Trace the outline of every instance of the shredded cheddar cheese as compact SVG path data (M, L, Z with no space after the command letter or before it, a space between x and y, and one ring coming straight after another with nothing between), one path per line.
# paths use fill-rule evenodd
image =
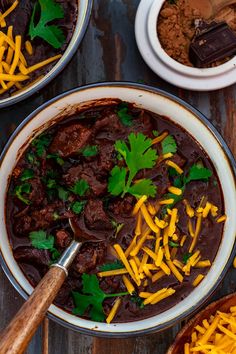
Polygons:
M170 160L167 160L166 163L167 165L175 169L177 173L182 174L184 172L177 164Z
M168 199L167 199L159 201L159 204L162 205L170 205L174 203L174 199L172 198Z
M216 222L219 223L224 222L226 219L227 218L226 215L222 215L224 216L220 216L217 220Z
M159 233L159 228L153 221L145 205L146 204L142 204L140 208L143 216L147 224L153 232L157 233L158 231Z
M119 307L120 307L121 303L121 299L119 298L118 297L115 301L115 302L107 318L106 317L106 321L109 325L110 323L114 318L117 312Z
M16 0L4 13L0 15L0 21L1 25L2 23L9 14L16 8L19 3L19 2L20 1ZM4 26L0 25L2 26L0 27L6 27Z
M147 196L145 195L143 195L137 202L134 207L132 214L132 215L136 215L138 212L143 203L147 200Z
M33 55L33 48L31 43L28 39L25 43L25 48L27 52L29 55Z
M168 189L169 192L175 195L181 196L180 195L182 194L182 190L179 188L172 186L171 185Z
M127 268L120 268L122 269L118 269L107 271L99 272L97 273L99 277L106 277L118 275L125 274L129 272L125 269Z
M203 280L204 276L205 275L199 274L194 280L192 284L193 284L194 288L195 287Z
M117 254L120 258L120 259L124 265L131 277L135 282L138 286L138 281L136 279L135 275L132 270L130 265L121 247L119 244L115 244L114 247L115 251L116 249Z
M165 139L168 135L168 132L163 132L163 133L154 139L152 141L152 145L159 143Z

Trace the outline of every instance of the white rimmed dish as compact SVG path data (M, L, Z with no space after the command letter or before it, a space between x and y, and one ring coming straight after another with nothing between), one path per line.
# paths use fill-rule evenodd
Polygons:
M2 154L0 164L0 180L2 191L0 198L0 231L1 235L0 242L1 260L3 268L12 283L24 298L27 298L33 289L14 259L8 237L5 222L5 199L10 175L17 161L35 135L39 134L54 123L58 119L83 108L93 105L109 104L114 99L118 98L124 101L135 103L137 106L168 117L174 122L180 125L194 137L208 154L214 165L222 188L226 213L228 217L224 227L222 242L212 266L202 283L188 296L181 302L161 314L142 320L133 322L108 324L95 322L79 318L53 305L49 309L49 317L67 327L92 335L112 337L119 337L134 336L164 329L194 312L212 293L222 279L232 261L234 250L236 227L236 191L235 184L236 166L233 157L224 141L219 134L203 115L182 100L164 92L147 86L128 83L107 83L105 84L96 84L82 87L61 95L40 107L27 118L18 128L10 139Z
M200 91L206 91L219 89L230 85L236 82L236 55L230 60L223 64L212 68L199 68L189 67L176 61L169 56L162 47L157 34L157 22L160 11L165 1L166 0L141 0L137 12L135 22L135 34L138 47L143 58L154 72L167 81L179 87Z
M41 89L45 86L59 74L69 62L76 51L82 40L87 28L89 22L93 1L94 0L78 0L78 16L75 28L71 39L65 51L60 59L44 77L33 84L24 90L20 91L19 93L15 92L12 96L6 98L0 99L0 108L12 105L18 102L23 100L32 95Z

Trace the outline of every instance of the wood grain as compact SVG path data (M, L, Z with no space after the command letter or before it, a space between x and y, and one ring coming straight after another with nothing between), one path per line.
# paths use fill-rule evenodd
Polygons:
M20 309L3 332L1 333L0 344L0 353L9 354L22 354L25 350L28 344L44 317L48 309L58 292L66 277L66 273L63 269L56 267L52 267L47 273L37 286L32 294Z
M138 51L134 35L134 19L139 0L94 0L94 4L90 24L80 48L70 63L56 79L48 86L32 97L12 107L0 111L0 148L3 146L12 130L30 113L45 101L71 88L89 83L112 80L121 80L145 83L168 91L179 96L200 110L216 127L222 133L235 155L236 155L236 85L210 93L193 92L177 88L155 75L145 64ZM179 325L161 333L156 333L148 336L122 340L113 340L97 339L65 329L56 323L49 321L49 354L105 354L110 353L127 354L164 354L181 326ZM0 305L1 313L0 330L6 325L16 312L23 301L0 270ZM235 270L231 269L213 298L216 299L235 290L236 284ZM41 330L39 330L32 341L26 354L41 354Z

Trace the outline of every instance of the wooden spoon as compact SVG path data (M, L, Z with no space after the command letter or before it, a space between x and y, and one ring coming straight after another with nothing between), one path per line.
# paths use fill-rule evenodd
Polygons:
M194 331L194 327L199 324L206 318L208 318L216 313L216 311L228 312L230 308L231 307L236 305L236 293L232 294L224 297L212 303L203 310L198 313L195 317L188 322L178 334L174 342L167 352L166 354L183 354L184 352L184 344L189 341L190 341L191 337L191 333Z
M225 7L234 4L236 4L236 0L188 0L189 5L194 9L198 9L201 15L204 19L208 19L212 18L213 19L216 14Z
M49 270L37 286L31 295L18 312L6 328L1 334L0 345L0 354L20 354L24 352L36 330L43 319L50 305L51 305L68 274L68 269L78 253L82 245L86 242L100 242L103 240L87 240L88 235L82 234L78 228L76 228L73 219L69 219L70 225L74 233L75 238L64 252L58 262L52 265Z

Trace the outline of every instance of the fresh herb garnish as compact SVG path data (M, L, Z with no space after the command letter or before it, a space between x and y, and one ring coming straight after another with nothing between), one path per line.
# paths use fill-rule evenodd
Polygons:
M26 156L27 161L31 164L39 165L39 162L33 152L28 152Z
M190 182L194 180L208 180L212 175L212 171L207 168L204 167L199 164L194 164L190 169L188 174L185 180L185 184Z
M87 181L83 179L81 179L77 181L76 182L73 187L70 188L71 191L75 194L80 196L84 196L87 191L88 191L89 187L89 185Z
M128 112L128 103L124 102L123 102L119 104L117 112L119 118L121 122L124 126L128 126L128 127L132 126L133 122L133 118Z
M127 165L128 169L124 167L115 166L112 170L109 179L108 186L108 190L112 195L117 196L122 194L122 198L127 192L136 196L146 195L154 197L156 192L156 186L148 179L144 179L136 183L131 186L133 180L138 171L143 169L150 168L154 167L157 159L157 155L155 150L151 148L152 140L148 138L141 133L136 134L132 133L128 135L129 147L127 146L126 142L120 140L116 141L115 146L116 151L123 157ZM128 174L128 180L127 177L127 172Z
M117 260L112 263L108 263L104 264L99 267L99 270L103 272L106 271L114 270L119 269L125 268L124 267L123 263L119 260Z
M114 220L111 221L113 228L114 226L115 230L114 238L116 238L118 234L124 226L124 223L118 223Z
M192 256L192 253L188 253L184 254L182 259L184 264L187 264L188 259Z
M103 302L106 298L122 296L130 294L128 292L115 294L107 294L103 292L99 285L98 277L94 274L91 275L87 274L83 274L82 277L83 286L82 290L82 294L78 292L73 291L72 294L75 306L73 310L73 314L76 315L83 316L87 309L90 318L94 321L101 322L105 320L105 315L103 309Z
M30 23L29 34L32 40L37 37L41 38L51 45L53 47L57 49L61 48L65 41L65 37L62 30L59 26L55 25L47 25L51 22L55 20L64 18L64 10L60 4L53 0L38 0L34 6ZM36 23L37 18L39 18L38 22Z
M73 203L71 207L71 210L76 214L80 214L82 211L86 203L86 201L77 201Z
M45 157L48 159L52 159L56 161L58 165L63 166L65 162L58 154L49 154Z
M51 137L47 135L43 134L41 134L41 135L34 139L31 144L36 150L36 154L40 157L42 157L46 151L46 150L49 145L51 141Z
M162 154L172 153L176 153L177 149L177 145L175 140L173 136L172 135L168 135L161 143L162 149Z
M159 134L160 133L156 130L153 130L152 133L154 137L157 137Z
M27 205L31 204L29 203L31 202L22 195L25 194L29 194L31 191L31 185L29 183L25 183L17 186L16 187L14 192L17 198Z
M178 248L180 245L178 243L171 241L169 241L169 246L174 248Z
M60 219L60 215L56 212L53 213L53 218L55 221L59 219Z
M26 169L24 170L23 171L21 175L20 178L21 181L25 181L34 177L34 171L30 169Z
M51 252L52 259L53 261L57 260L60 256L60 252L54 247L55 240L54 236L50 235L47 235L47 233L45 231L41 230L37 231L30 232L29 237L31 241L33 247L37 249L41 249L48 250Z
M92 157L97 155L98 153L98 149L97 145L94 145L92 146L89 145L87 146L81 150L83 156L86 157Z
M63 187L59 186L57 187L58 195L59 199L60 199L65 202L66 201L68 200L69 195L69 191L65 190Z
M131 295L130 300L138 305L141 309L145 307L144 306L143 300L140 296L139 298L139 295L135 292Z
M47 188L49 189L53 189L57 188L57 183L55 179L48 179L46 183Z

